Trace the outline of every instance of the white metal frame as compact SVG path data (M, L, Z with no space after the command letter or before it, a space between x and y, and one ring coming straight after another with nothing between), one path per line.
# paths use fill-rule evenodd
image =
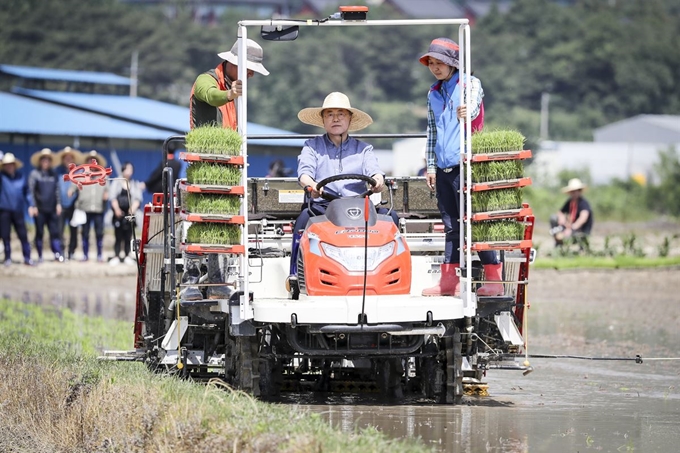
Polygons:
M460 73L465 91L465 99L460 89L460 105L467 99L466 118L461 127L465 126L465 134L460 134L461 188L460 196L461 206L466 206L467 219L471 218L470 190L464 191L463 187L471 188L471 167L467 165L467 173L463 174L463 164L466 158L471 156L471 141L464 138L471 136L470 107L471 90L469 81L471 76L470 65L471 60L469 47L470 39L469 19L458 19L378 20L353 21L331 20L320 23L314 20L303 21L289 20L243 20L238 23L238 77L242 82L243 95L237 99L238 130L242 137L242 153L244 160L242 176L242 186L247 187L247 171L248 167L247 154L247 69L246 61L247 53L247 27L277 26L311 26L322 27L345 26L396 26L459 25L459 47ZM241 319L254 319L254 310L249 300L248 242L248 195L246 189L240 213L245 217L245 223L242 227L241 242L245 249L240 261L239 287L243 292L240 302ZM472 260L470 247L471 241L470 222L465 222L461 214L460 226L465 229L465 240L460 239L460 262L465 262L465 266L468 271L461 281L465 283L464 300L465 315L469 315L472 304L472 280L470 271ZM464 247L466 241L469 247Z

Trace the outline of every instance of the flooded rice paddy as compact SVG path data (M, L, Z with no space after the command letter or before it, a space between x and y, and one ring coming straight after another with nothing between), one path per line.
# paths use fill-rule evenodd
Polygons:
M680 269L660 270L556 271L533 271L529 292L529 354L563 354L589 357L632 358L639 354L644 362L532 358L533 372L524 377L521 372L493 370L488 375L489 397L466 397L460 406L435 405L417 398L385 402L370 394L285 394L280 404L296 405L318 413L339 429L349 432L363 428L375 428L394 438L414 438L438 451L466 452L671 452L680 451L680 360L652 360L680 356ZM105 270L106 265L99 265L102 276L92 276L91 265L83 265L72 272L32 274L23 269L14 273L0 273L0 296L32 303L72 308L75 312L133 321L135 273Z

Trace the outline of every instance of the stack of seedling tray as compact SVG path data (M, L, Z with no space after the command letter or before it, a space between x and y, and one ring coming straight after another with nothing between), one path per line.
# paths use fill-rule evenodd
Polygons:
M213 253L244 253L244 248L241 244L242 225L245 217L239 215L244 192L242 184L242 173L244 160L240 153L242 140L238 132L230 129L212 126L203 126L192 130L187 134L185 144L186 152L180 153L180 158L188 163L186 182L180 182L179 189L183 192L181 198L181 217L193 224L187 229L185 242L182 246L183 251L200 254Z
M466 164L471 164L471 186L466 188L471 191L471 219L472 249L480 251L487 250L506 250L531 248L531 236L525 230L525 219L532 214L530 208L522 202L522 188L531 184L530 178L524 176L523 160L531 157L531 151L523 149L525 138L520 132L504 130L481 131L472 135L472 156Z

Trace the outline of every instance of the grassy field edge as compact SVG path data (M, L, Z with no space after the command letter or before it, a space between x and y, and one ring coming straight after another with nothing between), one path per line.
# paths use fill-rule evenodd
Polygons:
M636 268L640 269L664 267L673 267L680 266L680 257L676 256L670 257L657 257L653 258L647 257L623 256L609 257L578 256L572 257L538 257L532 265L532 269L632 269Z
M143 364L98 361L95 354L103 348L124 349L131 347L132 323L76 315L68 310L43 307L0 299L0 416L0 450L16 452L145 452L149 451L196 452L232 451L241 452L409 452L430 451L416 441L390 440L373 428L345 434L333 428L317 414L304 411L294 406L264 403L215 381L205 385L149 372Z

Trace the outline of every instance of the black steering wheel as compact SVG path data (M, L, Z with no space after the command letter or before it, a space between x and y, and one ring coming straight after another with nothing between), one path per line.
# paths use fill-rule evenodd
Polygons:
M360 174L339 174L328 177L317 183L317 190L321 191L322 188L331 183L342 180L359 180L370 184L373 189L378 184L374 178ZM322 193L321 197L330 201L337 199L343 198L343 197L331 194ZM370 195L374 192L369 188L367 191L357 196L362 198Z

